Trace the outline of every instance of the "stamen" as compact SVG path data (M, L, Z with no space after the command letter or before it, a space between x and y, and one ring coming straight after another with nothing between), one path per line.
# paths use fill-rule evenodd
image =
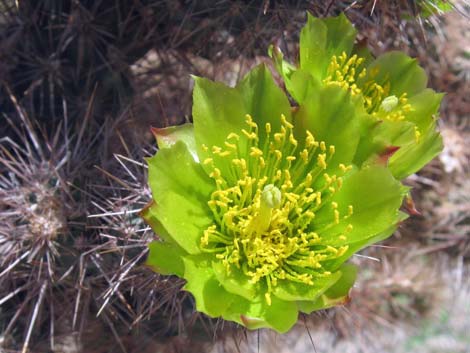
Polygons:
M247 129L228 134L224 146L229 150L224 150L217 146L211 146L209 154L203 163L211 168L210 177L214 179L218 189L212 193L208 206L214 216L214 223L204 231L200 243L201 250L208 253L214 253L214 257L222 264L229 275L233 266L240 268L252 284L262 281L267 289L264 294L267 305L271 305L271 293L281 280L288 280L311 285L315 284L315 278L327 275L328 271L323 268L323 262L335 259L343 252L342 248L329 245L322 246L321 229L311 231L311 223L315 216L315 212L327 204L331 205L334 215L334 221L323 230L341 222L338 202L330 202L331 197L341 186L342 178L335 175L322 174L326 184L316 191L312 186L330 161L336 149L333 145L327 146L324 141L316 141L312 133L306 130L305 147L297 152L298 142L293 133L293 124L288 121L285 116L281 116L281 129L273 134L270 123L265 124L265 138L263 146L259 145L258 126L248 114L246 118ZM231 173L237 176L238 180L230 182L225 179L217 165L220 158L231 158ZM239 143L242 138L249 140L248 150L241 149ZM339 169L345 174L352 166L338 165ZM352 226L348 224L338 238L344 237ZM347 58L343 55L339 58L341 66ZM350 205L345 219L353 213ZM348 62L351 66L356 59Z

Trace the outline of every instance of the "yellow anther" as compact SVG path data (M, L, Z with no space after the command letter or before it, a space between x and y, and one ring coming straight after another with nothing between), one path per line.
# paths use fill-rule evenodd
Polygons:
M238 164L242 171L246 171L247 169L247 164L245 159L243 158L242 158L238 160L239 162L239 164Z
M221 157L225 157L230 156L232 152L230 151L226 151L228 150L224 151L223 151L217 154Z
M348 208L348 216L351 216L353 213L353 205L349 205Z
M232 143L230 143L226 141L225 140L224 145L227 147L231 149L235 150L237 149L237 145Z
M342 172L345 173L353 168L352 167L351 165L345 166L345 165L341 163L340 165L339 163L339 167Z
M267 134L270 134L271 132L271 125L270 123L266 123L265 128Z
M330 145L329 148L329 150L330 156L334 154L335 152L335 147L334 145Z
M313 147L317 147L318 146L318 142L316 141L315 140L314 136L308 131L306 131L306 144L307 148Z
M418 128L418 127L415 126L414 129L415 139L416 143L419 143L421 138L421 134Z
M284 114L281 114L281 121L282 125L286 126L287 128L292 129L294 127L291 123L287 121L286 116L285 118Z
M309 154L307 149L304 149L303 151L299 153L300 156L302 160L306 163L307 163L309 158Z
M294 156L287 156L286 159L287 161L292 162L296 160L296 157Z
M316 195L316 205L319 206L322 202L322 196L321 192L317 192Z
M315 213L309 210L307 210L307 212L306 210L304 214L307 218L311 219L315 218Z
M244 129L242 129L242 133L249 139L252 140L256 140L258 137L256 133L254 132L249 132Z
M212 178L216 179L221 177L221 174L220 169L216 168L214 168L212 172L208 175Z
M321 151L324 151L322 152L326 151L326 145L324 141L321 141L320 143L320 147Z
M204 144L203 145L202 143L201 148L204 152L206 152L210 149Z
M261 157L263 154L263 150L262 152L259 148L255 147L251 147L250 149L251 153L250 151L250 156L257 158L257 157Z
M332 180L332 179L329 175L328 173L324 173L323 176L325 180L328 185L331 184Z
M207 165L213 163L213 158L206 158L203 162L204 165Z
M219 147L215 145L213 146L212 147L212 153L214 154L218 154L222 151L221 147Z
M259 164L261 169L264 169L266 165L266 163L263 157L259 157Z
M283 132L279 133L276 133L274 134L274 138L277 143L282 143L283 140L285 136L285 133L281 133Z
M406 104L402 107L402 111L405 113L408 113L412 111L413 110L411 104Z
M345 233L348 233L352 231L353 230L353 226L352 224L348 224L346 228L345 229Z
M340 215L338 210L335 209L334 212L334 220L335 224L339 224L340 219Z
M341 188L343 184L343 180L340 176L336 181L337 188L340 189L341 189Z
M317 159L317 163L320 168L325 169L327 168L326 158L326 154L318 154Z
M331 205L333 209L337 209L338 207L338 206L337 202L331 202Z
M347 251L349 248L349 246L343 246L338 249L338 252L336 256L339 257L343 256Z
M257 186L259 189L263 187L266 182L267 182L268 178L269 177L265 176L264 177L258 180L257 185Z
M296 147L298 145L298 141L294 138L293 134L290 134L289 137L289 141L292 145Z
M227 208L228 206L228 204L222 201L217 200L216 199L215 204L218 206L222 208Z
M326 250L330 252L335 254L338 253L338 249L335 248L329 245L326 247Z
M232 132L227 136L227 140L234 139L238 141L240 137L238 134Z
M282 156L282 152L281 151L276 149L274 152L275 156L277 160L281 160Z

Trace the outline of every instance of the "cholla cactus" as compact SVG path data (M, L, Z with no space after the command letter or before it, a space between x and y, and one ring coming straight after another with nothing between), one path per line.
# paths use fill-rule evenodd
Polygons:
M234 88L196 77L193 98L193 124L154 130L161 151L149 160L149 181L155 202L143 211L143 216L164 241L151 243L148 264L160 273L177 275L187 280L185 288L195 296L197 309L209 315L237 322L249 328L269 327L283 333L295 324L299 311L307 313L345 302L356 275L355 266L344 263L357 251L392 234L398 223L407 216L398 210L408 190L396 178L419 167L422 158L405 155L398 170L394 169L390 156L397 148L386 140L392 132L407 143L418 145L416 127L421 116L417 107L429 102L439 105L440 96L434 99L434 93L426 90L415 105L408 103L405 92L420 93L424 79L409 58L395 54L372 64L373 77L359 67L370 58L349 57L355 33L344 17L324 21L310 19L301 37L301 69L297 70L276 58L287 87L300 104L293 112L286 95L276 85L265 65L255 68ZM421 80L415 83L390 80L406 67ZM310 30L321 27L324 40L319 46ZM409 137L401 123L412 124L412 142ZM342 54L336 57L330 49L337 46ZM363 85L355 84L357 76L367 80ZM399 61L390 68L392 58ZM377 128L381 120L386 127Z

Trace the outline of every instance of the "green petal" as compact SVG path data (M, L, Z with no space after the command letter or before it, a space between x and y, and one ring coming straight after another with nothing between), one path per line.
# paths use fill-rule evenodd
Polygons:
M242 129L246 129L245 117L248 112L245 106L245 101L241 93L238 89L232 88L227 86L222 83L212 81L204 78L194 77L195 83L193 94L193 107L192 111L194 123L194 131L199 160L203 161L210 156L202 147L204 145L210 148L215 145L223 148L225 140L230 133L240 133ZM222 159L218 165L224 176L229 175L230 159ZM239 142L241 150L244 150L243 144L245 140L242 137ZM210 167L206 167L203 163L203 167L210 172Z
M338 281L341 276L341 272L338 271L328 276L322 277L315 277L313 286L307 284L286 280L280 280L274 290L274 295L283 300L292 301L313 301L316 299L331 286Z
M289 122L291 119L291 109L290 104L285 94L276 84L269 69L263 64L250 71L236 87L242 96L244 101L246 114L250 114L255 122L263 129L266 123L270 123L274 131L278 131L281 125L280 118L282 113ZM260 133L260 138L264 135Z
M360 115L364 118L361 121L361 135L354 158L353 163L354 164L360 167L366 161L372 157L374 158L388 147L393 145L390 141L390 135L385 136L376 136L378 135L377 131L381 128L384 122L382 121L378 121L370 115Z
M157 210L156 212L157 207L155 201L151 200L153 201L141 210L140 215L151 228L158 237L167 241L172 241L171 237L158 219L157 216Z
M153 214L168 232L177 244L190 253L198 253L200 240L202 233L213 221L207 203L214 188L214 183L205 173L199 164L194 161L186 146L182 141L178 141L172 147L158 151L156 155L148 159L149 169L149 182L156 205L152 209Z
M421 131L425 131L435 120L434 116L437 115L440 105L444 95L439 93L437 93L430 89L426 89L418 94L408 99L408 103L412 106L412 111L406 114L406 120L411 122L415 124L417 128Z
M334 268L342 264L357 252L366 247L379 242L386 239L392 235L395 231L399 223L404 220L408 218L408 215L400 211L398 217L398 219L396 223L375 235L357 241L353 243L349 243L348 248L344 255L330 263L328 265Z
M347 209L349 205L353 205L353 215L346 219L341 218L339 224L330 227L334 222L332 208L326 205L317 213L313 229L319 230L325 227L325 231L320 234L324 240L334 245L348 245L358 242L365 242L369 239L397 224L401 217L399 210L407 190L393 176L387 168L377 165L373 165L351 173L344 181L342 188L330 200L336 202L341 216L347 215ZM347 240L341 241L338 236L343 233L347 224L352 224L353 228L346 236Z
M320 87L320 80L313 76L307 71L297 68L283 60L283 55L279 48L270 46L269 53L270 57L273 59L276 69L283 79L286 89L296 102L300 104L311 94L311 91Z
M292 74L290 80L286 83L286 87L291 95L295 99L298 104L303 104L308 97L313 94L320 89L320 81L306 71L299 69Z
M325 141L327 145L334 145L336 151L332 159L328 164L329 169L333 168L337 168L339 163L349 164L355 155L360 133L359 128L359 124L360 118L358 118L359 111L350 96L348 92L337 86L331 85L320 89L311 94L294 116L294 131L299 140L302 141L305 135L305 130L308 129L318 141Z
M241 296L249 300L254 300L257 294L257 285L251 284L248 277L240 270L232 266L230 275L228 275L224 265L219 261L214 261L212 265L214 272L218 280L227 291L234 294Z
M152 203L143 209L140 214L144 219L152 228L159 238L164 239L164 241L154 241L149 244L149 254L146 261L146 265L150 266L156 272L166 275L171 275L173 274L181 277L184 272L184 265L181 258L187 254L183 249L176 244L158 219L155 214L156 205L153 200Z
M263 296L259 296L258 301L249 301L242 298L233 302L226 312L224 316L226 319L237 322L252 330L260 328L270 328L282 333L288 332L297 321L298 317L298 311L296 303L291 301L283 301L274 296L271 298L272 302L270 306L267 304Z
M357 273L357 267L351 264L344 264L340 269L341 277L338 281L328 289L315 301L301 301L297 303L300 311L309 314L314 311L325 309L333 306L345 304L349 299L349 292L355 281Z
M212 317L218 317L223 315L231 304L238 299L238 297L226 291L217 279L212 268L210 259L204 255L191 255L183 258L185 270L184 271L184 278L188 281L184 288L194 296L197 310L206 314Z
M324 19L318 19L308 14L307 24L303 28L300 35L300 68L308 72L319 80L323 79L329 64L333 55L340 55L344 52L349 55L352 49L356 35L356 31L344 14L335 17Z
M383 86L390 81L390 95L396 95L397 97L406 92L409 98L425 89L427 84L427 77L425 71L418 65L417 60L412 58L401 52L393 51L384 54L377 58L367 69L367 73L366 77L358 82L359 87L360 86L371 79Z
M389 168L395 177L400 180L418 171L442 151L443 147L442 137L434 129L434 125L429 128L429 129L424 136L421 136L418 144L412 142L407 145L401 147L389 160Z
M184 250L175 244L168 242L154 241L149 244L149 254L146 263L149 266L156 272L166 275L175 275L182 277L184 273L184 265L182 257L187 254Z
M152 128L152 132L156 138L159 149L168 148L174 145L177 141L181 141L185 143L192 156L196 158L197 154L196 149L196 145L194 135L194 128L193 124L188 123L182 125L163 128Z

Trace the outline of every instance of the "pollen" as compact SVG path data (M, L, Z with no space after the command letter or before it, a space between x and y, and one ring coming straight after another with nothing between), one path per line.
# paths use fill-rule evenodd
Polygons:
M260 129L248 114L245 118L246 129L229 133L222 147L216 146L207 149L209 156L203 161L211 170L209 175L215 182L216 188L207 204L213 215L213 223L204 231L200 241L201 250L214 255L214 260L222 263L228 276L235 267L242 271L250 283L256 285L267 304L271 306L273 289L288 280L313 286L318 279L328 274L324 264L341 256L346 246L338 246L348 232L348 224L336 237L328 236L322 237L323 231L333 226L341 227L341 220L349 217L349 206L342 207L338 202L332 201L334 195L341 187L342 176L351 168L343 165L330 166L331 158L335 152L335 147L323 141L316 141L313 134L307 130L303 140L294 135L294 126L282 114L280 118L281 126L278 131L273 131L269 123ZM325 206L331 216L330 225L318 227L314 224L315 217ZM329 169L337 170L339 174L328 174ZM218 165L226 159L229 163ZM353 65L357 58L348 64Z
M357 86L356 81L366 75L366 71L362 67L365 60L357 56L356 54L349 58L344 51L340 56L333 56L327 70L327 75L323 82L328 85L337 85L351 92L352 95L357 95L361 93L361 91Z

